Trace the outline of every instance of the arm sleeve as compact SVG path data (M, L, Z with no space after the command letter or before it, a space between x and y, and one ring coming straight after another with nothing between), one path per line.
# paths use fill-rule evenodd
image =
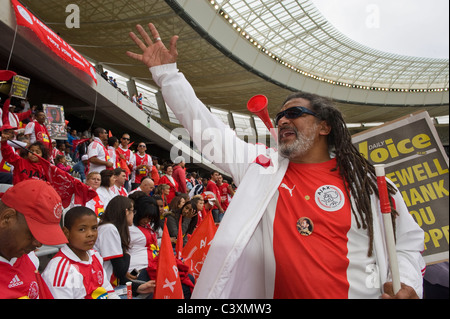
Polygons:
M13 148L6 142L8 141L2 141L0 142L1 146L1 152L3 159L12 165L14 166L18 165L16 163L21 160L21 158L18 154L14 152Z
M122 257L123 253L120 236L118 230L114 225L110 224L104 224L99 227L99 232L97 240L95 245L95 249L99 252L105 262L106 261L115 258Z
M212 162L219 168L232 175L234 181L239 184L248 167L255 159L257 155L267 153L265 145L257 144L249 144L238 138L233 130L210 112L202 102L197 98L193 89L182 73L178 72L176 63L151 67L150 70L154 80L160 86L164 99L177 118L189 133L195 145L202 151L202 155Z
M126 253L121 257L110 259L111 263L113 267L113 272L115 276L119 279L119 283L121 284L125 284L128 280L125 276L129 268L130 260L130 255Z

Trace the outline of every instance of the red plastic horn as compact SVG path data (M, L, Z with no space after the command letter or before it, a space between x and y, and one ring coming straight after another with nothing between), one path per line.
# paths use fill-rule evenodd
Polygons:
M248 100L247 105L247 109L251 112L256 115L261 119L268 129L276 141L277 141L277 135L270 118L267 109L268 104L268 100L266 96L262 95L256 95L254 96Z

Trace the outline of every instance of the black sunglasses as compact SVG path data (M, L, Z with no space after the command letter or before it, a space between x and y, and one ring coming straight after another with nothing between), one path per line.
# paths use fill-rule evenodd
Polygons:
M309 109L305 107L301 106L294 106L278 113L276 116L275 120L275 124L278 125L278 122L282 119L280 118L285 117L288 119L295 119L305 114L314 115L312 116L318 117L318 115Z

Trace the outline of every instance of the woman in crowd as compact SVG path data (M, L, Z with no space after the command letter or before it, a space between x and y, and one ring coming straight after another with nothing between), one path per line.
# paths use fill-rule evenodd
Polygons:
M160 220L159 209L154 199L141 191L136 191L128 197L134 199L136 212L133 219L133 225L129 227L130 239L130 246L129 250L130 258L130 263L128 272L136 275L138 279L146 281L151 279L156 280L156 275L157 261L156 257L159 252L158 238L157 233L160 226Z
M172 178L173 169L171 165L166 165L165 168L165 175L161 177L159 183L161 184L165 184L169 185L169 193L167 196L167 203L170 203L172 199L176 196L176 192L178 192L178 183Z
M129 280L137 278L128 272L130 261L130 256L128 252L130 245L130 239L129 226L133 225L134 209L134 201L127 197L121 196L117 196L110 200L111 205L107 206L99 224L98 231L98 237L94 247L104 259L104 269L113 286L124 284Z
M173 242L176 244L176 239L178 235L179 227L179 221L182 217L182 226L183 246L187 243L188 238L187 234L192 234L195 229L197 225L197 210L193 206L191 201L186 201L181 208L182 209L175 210L172 214L168 215L166 219L167 225L171 238L174 238Z
M117 195L115 192L115 188L114 188L116 177L113 170L104 170L100 172L101 178L101 182L100 187L96 190L105 207L106 208L111 199Z

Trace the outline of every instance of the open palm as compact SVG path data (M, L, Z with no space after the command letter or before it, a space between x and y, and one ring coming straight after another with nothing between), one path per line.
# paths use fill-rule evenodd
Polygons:
M128 56L144 63L148 68L155 66L172 63L176 62L178 55L176 44L179 36L173 36L170 41L170 50L167 49L159 37L159 33L153 24L149 23L149 28L154 39L154 41L152 41L149 35L140 24L135 27L145 42L138 38L134 32L130 32L130 36L136 44L142 51L142 54L138 54L133 52L127 51Z

